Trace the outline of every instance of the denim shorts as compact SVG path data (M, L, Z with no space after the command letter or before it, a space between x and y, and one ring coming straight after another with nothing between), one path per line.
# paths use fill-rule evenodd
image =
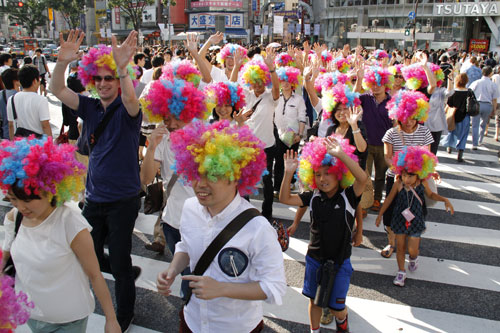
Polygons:
M345 302L350 283L350 279L353 272L353 269L349 258L348 257L340 267L335 278L334 285L330 297L329 306L332 310L341 311L345 308ZM321 266L320 262L306 255L306 265L303 289L303 295L311 299L315 299L316 291L318 286L319 270Z
M27 324L31 330L35 333L44 333L48 332L59 333L85 333L87 328L88 316L82 319L70 322L64 323L51 323L30 319L28 320Z

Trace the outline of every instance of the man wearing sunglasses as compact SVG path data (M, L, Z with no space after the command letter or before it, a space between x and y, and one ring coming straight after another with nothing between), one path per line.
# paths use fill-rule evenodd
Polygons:
M82 83L95 88L99 98L91 98L77 94L65 86L64 73L69 63L78 59L80 46L85 34L77 30L71 30L66 41L60 36L60 49L51 84L51 92L79 116L87 127L82 134L90 138L90 133L95 133L99 123L106 117L109 121L96 142L90 150L85 202L82 213L92 227L92 234L96 252L102 271L112 273L115 280L115 290L117 305L117 318L123 332L127 331L133 319L136 294L134 280L140 275L140 268L132 266L131 253L133 227L141 204L139 196L140 188L139 168L137 158L139 139L139 133L142 117L131 78L128 73L127 68L136 50L137 32L132 31L121 45L117 45L116 38L112 36L112 61L109 57L111 50L101 45L96 53L90 52L81 60L85 65L85 72L79 72ZM104 255L103 247L106 238L108 239L109 257Z

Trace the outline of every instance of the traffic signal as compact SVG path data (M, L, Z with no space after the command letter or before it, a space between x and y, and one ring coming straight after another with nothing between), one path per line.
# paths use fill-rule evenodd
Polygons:
M25 4L21 1L18 2L18 7L23 7L24 5Z
M410 36L410 29L406 29L405 32L405 36Z

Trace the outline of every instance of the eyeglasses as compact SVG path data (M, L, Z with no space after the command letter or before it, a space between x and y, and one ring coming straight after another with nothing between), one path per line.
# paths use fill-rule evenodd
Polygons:
M395 75L394 78L397 79L401 79L404 77L401 75Z
M117 79L113 76L108 75L103 77L99 76L93 76L93 80L96 82L101 82L103 80L107 82L112 82L116 80Z

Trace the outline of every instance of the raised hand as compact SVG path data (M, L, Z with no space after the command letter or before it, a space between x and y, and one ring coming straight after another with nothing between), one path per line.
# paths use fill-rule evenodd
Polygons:
M224 38L224 34L221 32L216 32L216 33L210 36L208 40L208 42L209 42L213 45L219 44Z
M148 140L152 147L155 147L162 141L163 137L169 133L167 129L167 126L162 124L153 130Z
M334 137L326 137L324 142L327 150L327 153L335 157L339 156L343 152L342 148L338 142Z
M60 35L60 48L58 56L58 62L68 63L73 61L79 59L79 55L80 51L79 48L86 34L78 29L76 30L71 30L68 36L66 41L64 41L62 32Z
M284 171L287 172L291 173L295 172L298 166L298 153L292 150L287 150L287 152L283 155L284 161Z
M349 55L351 51L350 46L349 44L345 44L342 51L343 57L345 58Z
M117 44L116 36L112 36L112 41L113 57L115 61L116 65L118 69L123 69L127 66L134 55L136 51L138 33L135 31L131 31L125 41L119 46Z
M274 68L274 60L276 56L276 52L274 48L270 47L267 47L266 50L266 56L264 59L265 64L268 66L269 70L273 70Z
M293 58L295 54L295 51L293 46L292 45L288 45L287 48L287 53Z
M239 49L236 49L233 56L234 56L234 66L239 70L244 61L245 57L244 51L242 49L238 48Z
M243 126L245 122L249 119L253 113L250 109L250 111L243 109L242 108L239 112L235 113L233 117L236 122L237 122L239 126Z
M199 36L195 33L188 33L186 37L186 41L183 41L183 43L186 49L191 53L197 53L198 51Z
M357 106L358 107L350 107L349 109L349 113L347 117L347 121L351 127L354 126L356 126L358 122L361 118L363 113L363 111L361 107Z

